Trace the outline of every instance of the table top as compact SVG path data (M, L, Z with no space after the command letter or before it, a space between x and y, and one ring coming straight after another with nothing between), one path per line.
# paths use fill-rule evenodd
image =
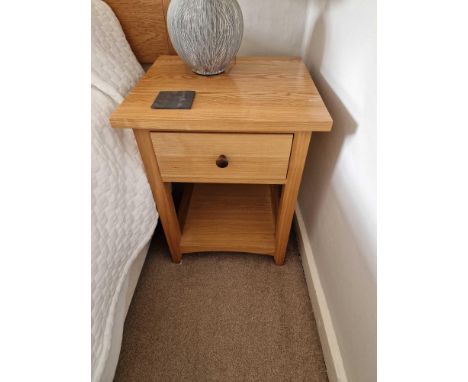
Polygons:
M234 65L225 73L213 76L201 76L192 72L178 56L160 56L144 76L112 114L110 120L112 127L142 129L158 131L251 132L261 132L288 133L298 131L331 131L332 120L301 58L295 57L238 57ZM151 106L159 91L179 91L192 90L197 92L191 109L181 110L152 109Z

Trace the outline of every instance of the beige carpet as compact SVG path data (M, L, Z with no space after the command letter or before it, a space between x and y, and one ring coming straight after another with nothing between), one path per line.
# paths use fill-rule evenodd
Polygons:
M294 234L290 239L285 266L277 267L271 257L243 254L198 254L184 255L181 265L171 264L165 243L159 228L154 238L145 264L126 320L121 353L115 378L116 382L180 381L327 381L326 369Z

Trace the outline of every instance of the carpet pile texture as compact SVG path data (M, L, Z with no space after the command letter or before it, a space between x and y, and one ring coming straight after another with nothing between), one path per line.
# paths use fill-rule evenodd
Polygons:
M271 257L245 254L209 253L184 255L181 265L171 263L163 235L159 224L145 263L125 324L122 347L115 378L115 382L178 381L301 381L324 382L328 381L319 338L309 297L294 232L289 240L285 266L276 266Z

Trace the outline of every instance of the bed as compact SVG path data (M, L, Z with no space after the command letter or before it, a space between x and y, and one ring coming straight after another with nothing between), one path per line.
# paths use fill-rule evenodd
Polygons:
M91 70L92 130L92 316L91 324L92 339L92 382L105 382L113 380L120 351L124 321L148 250L149 244L158 220L158 216L132 131L128 130L112 130L108 120L111 113L143 74L142 64L152 63L159 54L172 53L164 21L168 0L140 0L137 7L130 7L133 3L123 0L113 0L106 3L101 0L92 0L92 66ZM128 42L121 25L129 37ZM120 22L116 15L120 15Z

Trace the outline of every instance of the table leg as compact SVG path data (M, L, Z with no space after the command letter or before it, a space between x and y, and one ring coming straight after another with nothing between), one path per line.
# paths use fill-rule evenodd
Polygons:
M181 237L181 232L176 212L171 193L171 184L162 181L152 144L150 131L134 129L134 133L139 149L140 154L145 168L146 173L163 227L173 263L180 263L181 259L181 255L179 246Z
M280 201L278 209L276 228L276 250L274 256L274 260L277 265L283 265L293 216L305 162L311 136L311 132L299 132L294 134L288 171L286 182L283 187Z

